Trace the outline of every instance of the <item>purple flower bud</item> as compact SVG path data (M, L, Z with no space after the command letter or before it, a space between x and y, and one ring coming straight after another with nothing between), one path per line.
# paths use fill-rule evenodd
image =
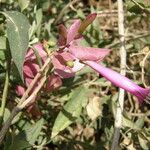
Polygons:
M144 102L142 101L147 101L147 103L150 99L150 89L146 89L139 86L132 81L130 80L126 77L114 71L99 64L93 61L86 61L85 63L92 68L97 72L99 73L108 80L115 85L129 92L137 97L140 103Z

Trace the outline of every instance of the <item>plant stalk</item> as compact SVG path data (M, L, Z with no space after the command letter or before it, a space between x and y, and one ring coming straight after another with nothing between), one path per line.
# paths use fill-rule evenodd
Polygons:
M5 109L7 98L9 85L9 81L10 69L10 62L9 57L6 56L7 61L6 62L6 71L5 80L3 92L2 97L0 111L0 125L1 125L3 121L3 117L4 115Z

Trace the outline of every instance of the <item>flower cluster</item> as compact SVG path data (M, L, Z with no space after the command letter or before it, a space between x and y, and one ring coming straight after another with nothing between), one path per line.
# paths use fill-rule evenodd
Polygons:
M38 53L43 64L45 62L48 56L44 49L42 44L35 44L33 47L33 48L28 49L28 51L26 55L24 64L23 68L24 82L24 86L18 85L16 87L16 93L20 96L22 96L24 93L26 89L30 84L31 82L34 78L38 72L40 68L39 64L37 63L37 59L33 49L34 48ZM52 75L48 75L46 85L43 89L44 91L49 92L50 92L58 88L62 85L62 81L60 77L59 76L55 74L50 74ZM40 115L40 112L36 103L36 99L38 99L38 97L34 97L36 98L32 99L32 102L30 102L31 106L30 107L26 110L33 114L32 115L36 116ZM31 92L32 93L37 86L38 86L39 82L37 82L34 86Z
M40 68L39 63L38 65L37 60L34 52L32 48L30 48L27 53L26 55L24 64L23 69L24 80L26 87L28 87L33 79L34 79L35 76L38 72ZM61 79L58 75L52 74L47 77L47 82L46 87L47 88L43 89L49 92L59 87L62 83ZM45 52L43 47L42 44L36 44L32 47L35 49L36 49L41 59L41 60L43 64L48 56L46 52ZM25 91L26 88L22 86L18 85L16 88L17 94L21 96ZM34 89L38 84L38 81L34 86L33 91Z
M80 45L81 39L82 41L84 37L82 34L87 27L94 21L96 17L95 13L88 15L86 19L83 21L79 20L75 20L69 28L66 28L63 24L59 25L59 37L58 42L59 50L55 52L54 53L51 57L53 66L54 66L54 74L49 76L48 75L46 89L49 91L51 91L58 87L62 84L61 79L62 78L69 78L75 76L75 73L80 70L86 65L87 65L93 69L104 77L115 85L123 89L124 89L134 95L138 98L139 102L142 102L146 100L149 100L150 93L150 89L145 89L139 86L127 78L112 70L101 65L99 62L103 60L105 56L109 55L110 49L100 48L84 47ZM27 54L26 57L23 70L24 72L24 78L26 86L28 86L31 81L37 73L39 69L39 66L36 61L36 58L32 49L29 49ZM45 52L43 47L41 44L37 44L33 46L38 52L42 60L43 63L47 57L48 57L46 52ZM17 87L18 94L22 95L24 91L24 88L20 86Z

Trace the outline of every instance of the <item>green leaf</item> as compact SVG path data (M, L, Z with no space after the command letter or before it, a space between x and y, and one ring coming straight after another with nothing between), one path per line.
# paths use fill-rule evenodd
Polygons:
M128 127L132 129L139 130L141 129L141 124L140 126L136 123L132 122L132 121L125 117L123 117L123 125L124 127Z
M25 57L26 52L28 47L29 39L28 33L29 27L29 23L26 17L22 13L14 11L5 11L7 12L2 12L5 16L7 19L7 35L10 47L11 54L17 68L22 79L23 81L23 65Z
M33 22L31 28L30 26L30 30L29 34L30 32L29 37L31 38L36 32L38 37L39 37L41 30L41 26L43 14L42 13L42 9L39 9L35 11L35 20ZM35 38L34 39L35 41Z
M18 0L18 3L21 9L21 11L22 11L28 7L30 3L30 0Z
M80 115L82 110L82 107L86 107L85 106L87 103L87 95L88 89L87 89L83 87L80 87L78 88L74 91L73 92L70 99L64 107L64 108L58 115L56 119L53 127L52 132L51 138L55 137L59 132L63 130L76 120Z
M42 9L38 9L36 12L36 21L37 27L39 27L42 21L43 14L42 13Z
M33 145L37 139L38 135L39 136L43 126L44 122L44 121L45 120L41 119L34 124L30 126L28 127L30 128L25 129L26 136L28 141L29 141L29 143Z
M43 118L42 120L41 118L40 120L36 122L37 123L30 125L32 124L27 124L27 127L24 129L18 134L14 136L13 134L11 140L9 137L8 141L5 142L9 142L11 143L10 146L8 146L7 150L22 150L28 147L29 147L34 144L37 140L37 139L41 132L44 122Z
M136 121L135 123L137 126L138 127L141 129L144 127L145 119L147 117L142 116L144 117L139 117Z
M10 146L8 146L7 150L22 150L26 148L31 146L29 143L26 138L26 134L23 132L20 133L12 138L12 142L11 142Z
M10 110L6 108L5 108L3 121L6 122L7 118L8 119L10 115Z
M149 143L145 137L141 134L142 135L138 134L138 137L140 145L143 150L148 150L149 149L148 146L149 148Z

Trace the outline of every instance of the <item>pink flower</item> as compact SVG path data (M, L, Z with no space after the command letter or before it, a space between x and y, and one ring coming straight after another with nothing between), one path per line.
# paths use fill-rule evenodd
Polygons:
M36 57L33 50L30 48L27 53L25 59L24 65L23 68L24 80L25 86L17 85L16 88L16 93L20 96L22 96L24 93L26 89L26 87L28 87L35 76L38 72L40 68L37 62ZM60 77L57 75L51 74L53 75L49 75L47 78L46 86L44 90L48 92L55 90L55 89L60 87L62 85L62 81ZM33 98L29 105L29 108L28 106L27 111L31 113L33 116L37 117L41 115L41 113L37 105L36 100L40 98L38 97L34 97L36 98ZM46 52L45 52L43 47L42 44L35 44L33 47L36 49L41 59L42 63L44 63L47 57L48 57ZM31 92L32 93L38 84L38 81L34 86Z
M84 67L84 64L80 63L79 60L70 53L66 51L67 52L58 52L54 54L52 58L52 62L54 66L55 72L55 74L59 75L62 78L69 78L75 76L75 73Z
M85 20L81 22L79 19L75 20L71 26L67 29L63 24L59 25L59 36L58 45L61 46L65 46L69 44L75 40L81 38L82 36L83 31L94 21L97 15L98 14L95 13L88 15Z
M24 81L26 86L30 86L29 85L34 78L37 73L38 72L40 68L37 62L37 60L34 52L33 49L30 48L27 53L25 59L24 65L23 67ZM42 62L43 63L44 63L47 57L47 53L45 52L43 47L41 43L37 44L36 44L32 47L35 48L39 55Z
M96 16L96 12L92 14L88 15L86 19L85 20L81 22L80 20L75 20L71 26L67 29L64 25L60 25L59 28L59 35L58 44L60 48L60 50L53 55L52 60L53 66L54 64L55 73L59 75L60 77L65 78L73 77L77 71L78 71L84 67L84 64L79 61L83 60L81 61L87 60L91 60L98 61L103 59L109 52L109 50L107 49L94 48L88 47L84 47L78 46L80 41L84 38L83 37L81 33L87 28L89 24L93 22Z
M64 52L60 53L62 52L58 52L54 54L52 58L52 62L54 66L55 72L56 75L57 73L60 77L64 78L68 78L74 76L75 74L72 69L72 68L67 65L67 61L68 62L70 61L71 63L74 59L75 60L73 56L72 54L71 56L71 54L67 52Z
M46 86L46 90L49 92L50 91L52 91L58 88L62 85L62 81L61 78L57 75L52 74L52 75L48 77Z
M17 85L16 88L16 93L20 96L22 96L24 94L26 87L28 87L33 79L34 79L35 76L38 72L40 68L38 64L37 63L36 57L33 50L30 48L27 53L25 59L24 65L23 68L24 80L25 86ZM46 89L45 90L50 92L51 91L55 89L56 88L57 88L62 85L62 82L60 77L56 75L52 74L53 75L49 75L47 81L46 85ZM44 63L47 57L48 57L46 52L45 52L43 47L42 44L35 44L33 47L36 49L41 59L42 63ZM33 89L34 91L34 89L38 84L38 82L37 82ZM33 101L35 101L34 99Z
M78 34L78 31L80 27L81 23L81 21L79 20L75 20L73 24L71 25L69 29L65 29L67 28L65 26L61 24L60 26L59 24L59 34L60 32L59 36L58 45L61 46L67 45L71 43L69 42L71 42L75 39Z
M90 60L93 61L100 61L104 59L104 57L108 55L110 51L110 50L102 48L95 48L87 47L75 46L71 45L68 49L69 52L76 58L77 58L82 61Z
M88 25L92 23L96 16L96 14L90 14L82 23L80 20L76 20L67 30L62 24L59 28L61 32L60 33L60 37L58 42L60 47L60 49L53 57L53 62L55 71L60 77L65 78L74 76L76 72L83 68L85 64L89 66L99 73L115 85L119 87L124 89L134 95L138 98L139 102L142 102L150 99L150 89L145 89L137 85L126 77L123 76L118 73L99 64L98 62L103 60L103 58L109 54L110 50L102 48L103 49L97 48L85 47L79 46L79 41L83 39L82 33ZM73 69L73 68L77 68L78 69Z
M119 87L129 92L137 97L140 103L142 103L144 101L148 101L150 98L150 89L146 89L139 86L132 81L127 78L128 77L123 76L120 74L114 71L99 64L93 61L86 61L85 63L92 68L97 72L99 73L108 80L112 83L118 87Z

